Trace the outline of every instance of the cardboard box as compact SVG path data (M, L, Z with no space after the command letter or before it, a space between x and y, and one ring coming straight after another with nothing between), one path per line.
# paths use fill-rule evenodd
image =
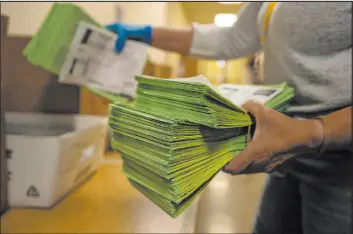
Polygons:
M78 114L80 110L80 88L72 85L62 84L57 82L57 76L49 72L38 66L35 66L29 63L22 53L24 49L31 39L31 36L21 35L8 35L6 39L6 46L2 52L2 87L3 85L2 95L4 98L3 105L4 111L17 112L22 112L55 113Z
M8 161L8 167L10 175L9 184L9 201L10 207L36 207L49 208L84 181L96 170L103 159L105 137L107 130L107 118L103 117L84 115L66 115L46 114L24 113L15 113L6 113L7 125L7 147L11 155Z

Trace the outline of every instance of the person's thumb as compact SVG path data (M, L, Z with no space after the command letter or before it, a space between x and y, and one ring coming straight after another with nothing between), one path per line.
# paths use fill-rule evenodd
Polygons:
M113 32L117 34L117 39L115 43L115 51L119 53L124 49L127 38L127 33L125 29L120 25L116 23L112 24L110 24L105 26L106 29Z
M260 118L261 113L263 113L265 106L262 104L251 100L249 101L248 101L244 104L242 106L243 109L255 117L256 120L259 116Z
M254 167L253 163L255 162L256 156L257 156L262 153L262 142L261 142L257 140L253 140L247 145L243 151L242 151L229 162L223 169L224 172L229 173L234 175L239 174L247 173L250 169L250 171L255 168L251 168Z
M117 39L115 45L115 51L119 53L124 49L127 38L127 34L125 30L121 29L117 35Z
M104 26L104 28L105 28L110 31L117 33L118 29L118 24L114 23L113 24L109 24Z

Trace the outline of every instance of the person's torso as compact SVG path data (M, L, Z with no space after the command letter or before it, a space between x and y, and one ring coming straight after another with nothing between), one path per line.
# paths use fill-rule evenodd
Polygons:
M264 45L264 82L268 84L280 83L285 81L295 89L295 100L287 112L294 117L308 119L333 112L344 107L352 105L352 46L352 3L346 2L287 2L278 3L271 17ZM337 151L335 152L328 152L322 156L316 156L305 158L298 158L284 165L285 171L292 172L301 178L309 177L305 180L323 180L325 184L331 181L351 181L351 177L347 175L351 173L351 163L353 159L346 151ZM266 4L263 5L258 18L263 20ZM259 20L259 31L264 24Z
M288 113L298 116L311 118L323 113L328 113L340 108L351 105L352 85L352 37L351 33L352 23L352 4L347 2L287 2L278 3L271 17L264 46L264 82L268 84L279 83L285 81L295 89L296 97Z

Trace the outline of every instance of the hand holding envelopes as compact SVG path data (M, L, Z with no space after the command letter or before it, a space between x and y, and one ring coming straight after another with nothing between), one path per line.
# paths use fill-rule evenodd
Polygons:
M236 106L216 90L202 77L196 77L188 79L171 79L165 80L141 76L137 78L138 84L136 106L117 104L111 104L109 122L113 133L112 144L113 148L121 152L124 163L123 168L132 185L140 191L171 216L175 217L183 211L211 180L216 173L245 147L247 143L247 130L251 123L250 118L241 108ZM283 107L283 103L288 103L293 96L293 91L284 85L273 86L281 90L267 106Z

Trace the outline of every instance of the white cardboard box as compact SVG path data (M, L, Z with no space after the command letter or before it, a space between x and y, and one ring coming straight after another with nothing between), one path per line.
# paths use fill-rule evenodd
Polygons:
M12 154L8 160L9 178L9 203L10 207L36 207L49 208L84 181L96 170L103 159L105 139L107 130L107 118L103 117L84 115L67 115L47 114L25 113L6 113L7 129L7 147Z

